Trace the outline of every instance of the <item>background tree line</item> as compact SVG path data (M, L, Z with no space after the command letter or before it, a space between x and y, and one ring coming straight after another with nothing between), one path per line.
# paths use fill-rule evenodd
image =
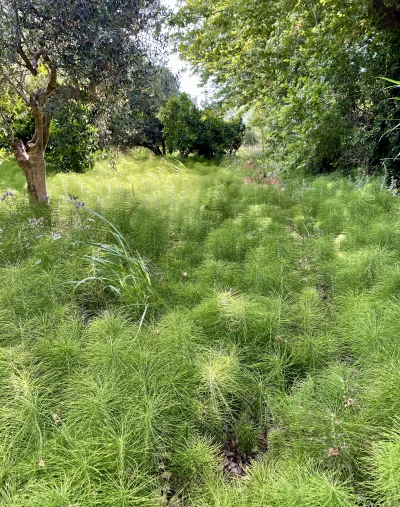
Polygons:
M336 168L349 169L359 166L370 172L384 166L389 174L400 175L400 133L395 127L400 114L398 102L392 99L398 93L397 88L388 89L380 76L399 80L400 2L373 0L310 0L304 3L297 0L249 2L245 0L194 0L184 3L172 21L181 55L198 69L205 81L210 81L218 91L217 100L227 108L240 108L251 112L254 123L263 129L265 147L268 155L287 168L307 167L317 171L328 171Z

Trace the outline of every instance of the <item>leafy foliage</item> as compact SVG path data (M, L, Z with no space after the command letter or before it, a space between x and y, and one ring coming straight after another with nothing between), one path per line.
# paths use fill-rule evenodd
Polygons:
M49 140L51 120L58 105L61 109L60 118L66 117L69 109L75 110L75 118L79 116L72 100L84 100L95 103L97 111L112 110L112 104L126 87L140 89L141 77L149 72L154 64L160 33L158 23L161 10L156 0L68 2L14 1L3 1L0 11L0 83L7 83L7 89L12 101L20 100L34 120L34 132L28 143L14 136L9 106L2 109L1 119L10 134L11 148L26 178L29 198L33 202L47 201L45 150ZM58 136L54 143L62 154L58 162L79 170L92 164L88 144L93 144L95 133L90 123L80 115L80 126L70 120L61 127L58 123ZM78 145L71 149L67 148L74 141ZM82 140L78 133L78 129L82 130ZM66 132L72 135L66 140ZM59 143L65 143L61 151Z
M50 169L56 170L56 172L67 172L71 171L81 173L93 168L100 152L99 147L99 134L98 130L95 126L95 113L92 105L70 100L57 109L50 131L51 135L48 146L48 152L47 159Z
M163 67L149 67L145 73L137 78L141 83L136 82L131 86L125 88L120 99L111 113L107 110L105 118L100 118L102 144L110 144L124 149L140 146L148 148L157 155L165 152L165 139L163 131L163 125L157 117L160 107L164 106L170 97L178 94L176 79L168 69Z
M53 122L51 128L51 137L47 149L47 159L50 169L57 172L83 172L92 168L99 154L99 134L95 125L95 115L93 105L86 104L69 99L61 106L53 107ZM31 138L35 128L33 119L24 108L22 103L18 102L10 113L11 124L15 137L27 143ZM0 145L8 155L10 151L10 138L9 131L5 129L0 135Z
M176 97L172 97L160 111L159 116L163 124L167 148L170 154L177 150L184 158L193 153L208 158L219 157L225 154L233 154L239 149L242 143L245 129L241 119L224 120L216 112L211 109L200 110L194 103L188 94L182 93Z
M263 145L269 157L293 170L305 166L321 172L339 167L348 171L359 165L366 170L384 165L389 173L397 174L399 161L394 159L399 147L399 131L391 131L391 137L382 135L392 128L398 115L398 104L390 100L378 76L399 79L397 51L399 41L398 6L396 2L384 2L372 0L358 0L350 2L338 0L298 2L293 0L277 1L268 6L263 2L195 0L184 2L170 23L175 27L177 45L183 57L194 65L206 81L210 81L216 91L216 99L227 107L241 108L252 111L253 121L263 132Z

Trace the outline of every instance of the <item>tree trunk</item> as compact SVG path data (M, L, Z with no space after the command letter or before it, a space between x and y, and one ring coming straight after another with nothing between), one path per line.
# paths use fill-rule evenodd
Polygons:
M35 132L32 140L28 142L26 146L21 140L14 141L11 146L19 166L22 170L26 178L29 201L32 203L47 202L48 198L46 180L46 174L45 151L48 139L50 124L50 119L44 112L43 107L32 107L32 112L35 119Z
M17 161L25 176L27 183L28 196L31 203L47 202L48 198L46 182L46 173L45 152L49 138L51 119L45 108L45 104L47 99L56 93L57 87L57 73L55 68L52 64L45 50L41 49L33 54L33 60L30 60L20 44L18 49L18 53L21 57L25 67L30 71L33 76L37 76L39 60L42 58L46 66L49 73L49 80L45 89L40 89L30 95L29 100L25 100L30 109L35 121L35 131L32 140L25 145L21 140L14 140L13 132L11 147Z
M18 164L25 176L27 183L28 196L31 203L35 203L47 201L46 170L46 165L43 151L34 149L28 152L22 141L17 141L12 144L12 148Z

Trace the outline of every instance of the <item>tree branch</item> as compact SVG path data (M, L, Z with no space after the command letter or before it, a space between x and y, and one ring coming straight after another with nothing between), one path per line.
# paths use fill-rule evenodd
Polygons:
M18 49L18 53L21 57L25 65L24 66L30 71L32 75L36 77L38 74L38 67L40 58L43 58L43 61L48 65L50 77L47 87L45 91L42 95L45 98L53 93L57 86L57 73L55 67L52 65L50 60L45 49L41 49L35 52L31 61L28 57L24 51L21 44ZM34 95L38 96L38 92Z
M46 98L47 97L49 96L56 90L57 86L57 72L54 66L52 66L48 58L47 57L46 62L49 66L50 72L50 76L45 93Z
M44 60L48 60L48 58L45 50L44 49L40 49L40 50L34 53L31 63L32 66L35 70L37 74L37 72L38 64L41 57L43 57Z
M32 107L32 113L34 117L35 121L35 132L33 138L28 142L26 146L26 150L28 153L34 151L44 151L45 148L44 143L44 117L43 113L42 108L38 107Z
M40 89L30 95L29 105L33 108L42 107L45 99L51 96L56 90L58 85L57 80L57 72L55 68L51 63L50 60L44 50L42 50L34 55L37 55L36 64L38 60L42 55L44 62L48 65L49 79L46 89Z
M49 137L50 131L51 118L49 115L45 114L44 118L43 133L43 147L44 151L46 149Z
M17 94L18 94L25 104L29 104L29 101L22 91L21 92L20 87L16 86L6 74L3 74L3 79L8 82L10 86L14 89Z
M21 45L20 44L17 51L20 56L25 64L25 67L30 71L33 76L37 76L38 72L37 71L37 63L38 59L34 60L36 64L36 68L33 64L29 59L25 52L24 51Z
M28 168L29 162L29 156L25 148L23 141L19 140L17 140L11 144L11 147L13 151L18 163L22 169L25 175L27 175Z

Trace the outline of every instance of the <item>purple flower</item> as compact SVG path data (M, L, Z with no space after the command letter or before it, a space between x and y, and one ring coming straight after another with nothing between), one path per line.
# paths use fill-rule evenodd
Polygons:
M76 202L76 205L80 207L84 207L85 206L85 202L81 202L80 201Z
M45 201L49 200L49 196L47 195L43 195L43 200Z
M44 221L44 217L41 217L37 219L35 218L31 218L30 217L29 222L32 227L35 227L39 225L42 225Z
M7 191L5 194L4 193L0 199L0 201L2 201L6 199L8 197L13 195L14 194L10 191Z

